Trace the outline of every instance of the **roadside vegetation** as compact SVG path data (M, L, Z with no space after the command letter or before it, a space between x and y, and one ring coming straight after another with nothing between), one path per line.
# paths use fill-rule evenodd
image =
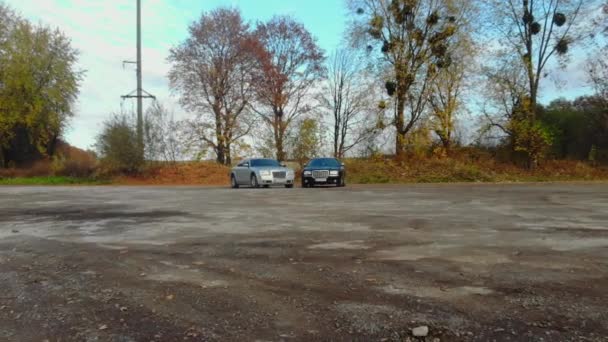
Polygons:
M93 178L81 178L58 176L48 176L46 177L22 177L4 178L0 178L0 185L101 185L108 184L111 182Z
M74 114L74 106L85 71L78 69L78 51L63 33L46 25L29 23L6 5L0 5L0 184L226 184L228 168L240 159L253 156L272 157L301 167L311 157L332 155L347 162L349 183L553 181L574 180L608 180L608 66L607 62L608 5L605 1L495 0L487 1L447 0L347 0L349 22L342 46L333 51L323 51L308 28L291 16L275 16L264 22L248 22L237 7L221 7L203 14L190 25L187 36L169 51L169 87L178 97L181 108L172 108L158 101L148 107L140 130L131 112L109 113L89 152L74 147L61 140ZM585 93L573 99L558 86L568 81L566 70L575 63L585 77ZM179 110L186 113L177 120L174 113Z

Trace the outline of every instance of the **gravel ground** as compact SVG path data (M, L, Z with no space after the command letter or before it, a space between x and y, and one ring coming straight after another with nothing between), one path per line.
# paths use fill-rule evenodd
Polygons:
M608 341L608 184L362 186L339 189L232 189L181 187L0 187L0 341L409 341ZM428 326L427 337L414 337L412 328Z

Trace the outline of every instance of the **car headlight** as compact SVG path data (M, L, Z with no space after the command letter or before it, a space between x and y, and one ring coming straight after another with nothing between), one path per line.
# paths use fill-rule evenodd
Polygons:
M271 172L267 170L262 170L261 172L260 170L260 175L263 176L270 176L271 174Z
M310 171L304 171L304 175L307 176L313 175L312 174L312 172Z
M339 175L339 171L335 170L331 170L333 171L330 171L330 176L337 176Z

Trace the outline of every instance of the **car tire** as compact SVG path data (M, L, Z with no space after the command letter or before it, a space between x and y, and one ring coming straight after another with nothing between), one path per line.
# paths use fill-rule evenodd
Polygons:
M308 188L308 184L303 180L302 179L301 186L303 188Z
M255 174L252 174L250 180L250 186L253 188L259 188L259 184L257 178Z
M292 184L287 184L286 183L285 188L292 188L295 186Z
M231 177L231 187L234 189L238 189L239 187L239 185L234 174L232 174Z
M341 176L338 180L337 185L337 187L344 187L346 186L345 179L342 177Z

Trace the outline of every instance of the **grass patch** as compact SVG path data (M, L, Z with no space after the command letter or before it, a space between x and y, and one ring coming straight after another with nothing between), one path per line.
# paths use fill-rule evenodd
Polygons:
M534 170L528 170L512 164L498 162L489 158L485 158L474 160L465 157L447 158L411 158L399 162L391 158L359 159L345 159L348 182L352 184L407 183L440 183L463 182L535 182L558 181L589 181L608 180L608 168L594 167L582 162L572 161L546 161Z
M0 178L0 185L96 185L109 184L109 182L102 180L90 178L81 178L58 176L44 176L40 177L26 177L4 178Z

